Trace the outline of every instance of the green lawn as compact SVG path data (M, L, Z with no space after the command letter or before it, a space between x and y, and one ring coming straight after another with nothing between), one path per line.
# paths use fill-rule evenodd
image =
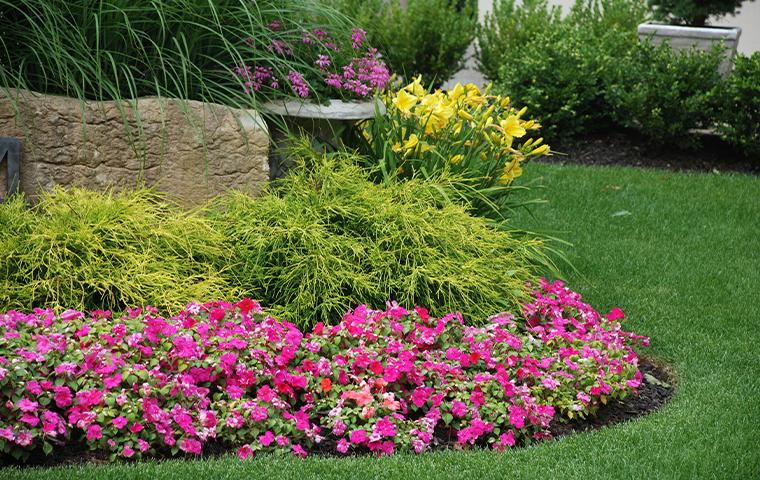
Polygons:
M0 470L0 478L142 478L347 478L544 478L722 478L743 479L760 477L760 317L756 305L760 300L760 179L751 177L690 174L620 168L532 165L530 175L543 175L550 204L535 209L535 221L525 214L517 223L527 228L550 225L576 245L567 254L580 273L569 275L569 283L601 311L618 305L627 313L626 327L652 337L650 353L670 361L677 369L680 383L672 402L661 411L633 422L501 454L483 451L465 453L445 452L413 456L296 459L291 457L261 456L245 463L229 457L207 461L174 461L51 469Z

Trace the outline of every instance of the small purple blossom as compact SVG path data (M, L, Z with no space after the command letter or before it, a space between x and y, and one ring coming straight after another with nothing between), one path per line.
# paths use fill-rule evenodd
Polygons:
M352 47L354 50L358 50L361 48L366 36L366 31L360 28L352 28L351 41L352 39Z
M320 69L324 69L330 66L331 64L330 58L326 55L322 54L320 54L315 62L315 63Z
M301 97L305 98L309 96L309 88L302 74L291 70L287 77L291 87L296 94Z

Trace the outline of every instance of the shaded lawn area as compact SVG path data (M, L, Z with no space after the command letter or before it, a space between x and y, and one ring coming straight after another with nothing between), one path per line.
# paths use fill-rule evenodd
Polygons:
M628 314L623 326L653 338L649 353L669 361L678 371L679 383L674 399L664 409L639 420L503 454L486 451L460 452L450 451L414 456L297 459L269 454L244 463L230 456L203 461L174 461L42 469L0 470L0 478L62 478L81 477L96 479L157 478L290 478L302 480L314 478L643 478L758 478L760 474L760 315L756 306L760 299L760 177L690 174L616 167L533 165L528 168L529 176L543 176L549 205L534 208L535 219L521 213L515 224L531 229L549 225L562 237L576 244L567 254L580 273L568 273L568 283L601 312L618 305Z

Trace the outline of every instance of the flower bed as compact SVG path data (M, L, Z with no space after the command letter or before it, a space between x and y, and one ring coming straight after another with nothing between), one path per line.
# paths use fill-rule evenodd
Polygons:
M131 310L116 320L109 312L95 311L88 316L72 309L58 314L37 308L31 315L11 311L0 316L0 350L13 353L0 357L0 452L23 460L36 448L48 453L67 444L86 440L92 449L131 459L145 455L202 454L204 447L216 442L235 449L243 460L262 450L284 450L303 457L312 451L392 453L399 450L421 452L439 446L487 446L499 450L548 438L550 421L592 415L602 403L634 393L642 380L633 344L647 345L648 339L621 329L622 312L616 308L604 318L560 282L541 282L519 317L508 313L495 315L485 327L467 327L457 313L434 319L421 306L409 311L391 302L385 311L374 311L360 305L335 326L318 325L305 335L292 324L268 317L257 303L247 299L235 304L220 302L192 304L174 318L162 318L153 307Z

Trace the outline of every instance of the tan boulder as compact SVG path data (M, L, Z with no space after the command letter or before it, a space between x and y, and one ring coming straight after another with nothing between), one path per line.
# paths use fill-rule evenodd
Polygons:
M116 190L133 187L141 182L163 192L183 206L192 207L228 189L237 189L256 194L262 189L269 177L268 155L269 139L267 128L261 116L255 110L242 110L214 104L147 97L138 99L136 110L129 103L82 101L66 97L36 94L28 91L0 91L0 136L19 137L22 141L21 190L33 199L38 191L57 185L80 186L100 191L113 186ZM5 195L6 169L4 161L0 166L0 197Z

